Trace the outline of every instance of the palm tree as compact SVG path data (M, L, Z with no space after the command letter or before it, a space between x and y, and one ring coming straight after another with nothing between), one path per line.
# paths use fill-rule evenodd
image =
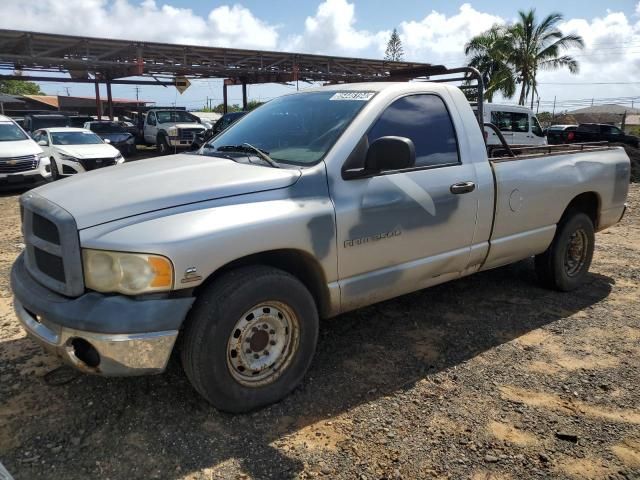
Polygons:
M515 84L521 84L519 104L524 105L530 93L532 101L537 91L537 74L539 70L554 70L567 67L571 73L577 73L579 69L578 62L571 56L562 54L563 51L573 47L584 48L584 40L578 35L563 35L557 25L564 19L560 13L553 13L545 17L539 24L536 20L534 8L527 12L519 11L519 21L507 27L495 26L490 30L471 39L465 48L465 54L472 55L469 64L477 68L488 77L488 94L492 87L510 99L515 93ZM511 87L513 81L513 90L505 87Z
M516 91L516 78L510 64L510 47L507 41L507 29L501 25L496 25L487 31L471 39L465 46L465 55L471 56L469 65L478 69L482 74L485 87L485 96L488 101L492 101L494 93L499 92L505 97L512 97Z

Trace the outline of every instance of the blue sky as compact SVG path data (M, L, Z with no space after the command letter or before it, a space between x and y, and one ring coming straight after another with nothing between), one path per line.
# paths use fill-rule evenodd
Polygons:
M405 49L405 57L410 60L458 65L465 61L462 49L467 40L497 22L508 23L515 18L519 9L529 9L533 3L521 1L495 1L343 0L247 0L241 1L145 0L2 0L0 27L72 34L235 47L258 48L380 58L390 31L398 27ZM541 103L544 108L550 108L555 96L560 108L573 106L570 101L609 98L640 102L640 3L636 0L607 1L536 0L535 7L540 17L556 10L564 15L563 32L582 34L586 44L585 50L571 52L581 63L581 72L571 76L567 71L539 74ZM222 95L220 80L195 81L182 96L172 88L140 87L140 97L164 104L174 103L192 108L205 104L208 96L219 102ZM84 85L43 83L42 87L47 93L64 95L68 86L72 95L93 95L93 87ZM266 85L249 87L249 97L265 100L289 91L291 87ZM135 86L115 86L114 96L135 98ZM231 102L240 102L240 87L230 89Z

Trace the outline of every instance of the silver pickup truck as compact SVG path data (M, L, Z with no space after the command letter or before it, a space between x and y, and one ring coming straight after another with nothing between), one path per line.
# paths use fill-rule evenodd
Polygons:
M314 356L319 320L437 284L535 256L535 265L543 285L565 291L578 287L587 274L594 249L594 233L617 223L624 213L630 173L629 160L623 149L596 144L523 149L488 159L482 130L466 97L455 86L428 82L388 82L328 86L280 97L256 109L206 144L196 155L181 155L140 161L98 171L36 189L21 196L25 250L14 263L11 277L16 314L31 337L82 371L106 375L133 375L163 372L174 349L178 349L185 372L197 391L216 407L231 412L247 411L280 400L301 381Z

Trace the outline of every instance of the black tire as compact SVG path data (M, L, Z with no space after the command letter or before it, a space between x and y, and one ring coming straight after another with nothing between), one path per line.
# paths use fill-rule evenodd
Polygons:
M301 282L290 274L274 268L263 266L249 266L230 271L215 281L200 293L188 317L181 341L180 351L182 364L188 378L196 390L215 407L224 411L237 413L250 411L281 400L300 383L310 365L315 352L318 335L318 313L313 297ZM246 313L264 302L279 302L286 305L298 318L296 348L291 348L287 365L283 369L273 370L273 381L265 385L245 385L234 377L231 344L239 336L238 322L247 321Z
M55 159L52 156L50 159L51 177L51 181L55 181L59 179L61 177L60 176Z
M542 284L549 288L564 291L570 291L579 287L586 278L593 256L595 240L594 227L591 218L582 212L569 212L560 222L553 241L547 251L535 257L535 266L537 274ZM577 242L584 242L584 247L575 251L581 250L579 254L571 255L568 251L576 237L583 238Z
M162 155L166 155L170 153L171 148L168 142L167 138L165 134L158 134L157 139L156 147L159 154Z

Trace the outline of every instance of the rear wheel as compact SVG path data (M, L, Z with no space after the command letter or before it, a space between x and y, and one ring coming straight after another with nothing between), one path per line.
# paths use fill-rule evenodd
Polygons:
M535 257L536 271L542 283L548 287L563 291L570 291L580 286L586 277L593 257L595 238L593 222L585 213L575 212L567 215L559 224L553 242L547 251Z
M312 296L301 282L286 272L263 266L251 266L231 271L207 287L200 295L190 314L181 345L181 358L186 374L197 391L218 409L231 412L246 412L280 400L299 384L312 361L318 336L318 313Z

